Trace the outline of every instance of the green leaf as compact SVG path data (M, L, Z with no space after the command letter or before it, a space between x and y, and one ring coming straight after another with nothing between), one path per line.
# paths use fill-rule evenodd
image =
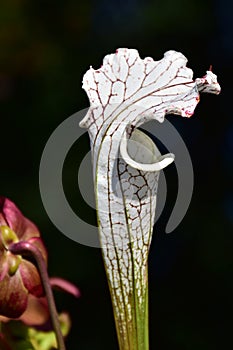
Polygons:
M38 350L46 350L57 349L57 344L55 334L53 331L45 332L36 330L36 329L31 327L28 331L29 336L30 340L33 345L33 349ZM71 323L68 314L64 313L63 313L59 315L60 324L62 333L64 337L67 335L70 329Z
M7 342L13 350L48 350L57 349L57 344L55 334L53 331L43 332L45 331L40 331L32 327L28 327L20 321L11 321L7 323L2 323L2 328L1 330L7 340ZM60 324L62 333L64 337L68 335L71 325L69 314L63 313L59 315Z
M17 350L35 350L35 349L31 342L29 338L27 325L25 325L20 321L10 321L10 322L2 324L2 332L7 340L7 342L12 349Z

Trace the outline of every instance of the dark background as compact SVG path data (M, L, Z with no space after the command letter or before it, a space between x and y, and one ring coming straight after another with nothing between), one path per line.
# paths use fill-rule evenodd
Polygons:
M190 152L194 167L195 183L193 198L188 212L180 226L171 234L165 235L164 230L175 201L177 190L177 179L174 165L166 170L169 194L165 211L157 223L150 256L150 349L210 350L232 348L233 306L232 298L233 286L233 219L232 156L233 148L232 87L233 31L232 22L233 4L231 0L212 1L190 0L165 0L161 1L149 0L105 0L80 2L76 0L2 0L0 4L0 108L1 150L0 193L12 199L30 219L37 222L49 251L49 270L51 275L58 275L71 280L80 287L83 296L77 301L67 295L56 294L59 309L69 309L73 320L73 326L67 342L69 350L117 349L117 344L108 289L102 263L100 250L83 246L68 239L56 229L50 221L43 207L39 192L38 173L41 154L49 136L62 121L75 112L88 106L88 100L81 86L82 77L90 65L99 69L104 55L115 52L118 47L138 48L141 57L151 56L156 60L161 59L166 50L173 49L180 51L189 59L188 66L193 69L195 77L202 77L211 63L222 87L222 93L218 96L203 95L194 115L190 120L174 116L168 117L180 132ZM64 170L64 184L67 195L73 206L82 211L83 205L77 193L77 159L80 149L74 147L67 160Z

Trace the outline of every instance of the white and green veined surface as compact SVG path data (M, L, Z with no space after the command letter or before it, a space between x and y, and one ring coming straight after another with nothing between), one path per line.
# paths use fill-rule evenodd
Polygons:
M216 77L212 72L208 71L205 77L193 81L193 71L186 67L187 60L181 53L173 51L166 52L163 59L159 61L155 61L151 58L140 59L137 50L119 49L115 54L107 55L104 59L102 67L97 70L90 68L84 76L83 86L90 100L90 108L85 118L81 121L80 126L88 129L91 144L96 204L100 239L107 276L111 294L120 350L145 350L149 348L148 331L148 280L147 271L148 257L154 222L159 171L172 162L174 157L171 153L161 157L158 150L150 138L137 128L147 121L153 119L162 122L166 113L179 114L184 117L191 117L199 100L199 91L219 93L220 89Z

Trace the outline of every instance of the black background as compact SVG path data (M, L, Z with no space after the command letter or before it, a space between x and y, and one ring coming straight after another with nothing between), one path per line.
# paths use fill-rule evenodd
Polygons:
M190 152L194 168L195 184L192 202L183 222L172 234L166 235L164 230L174 204L177 187L177 179L174 165L167 169L168 195L166 207L156 226L150 257L150 349L210 350L232 348L233 306L232 300L233 284L233 225L232 154L233 150L232 85L233 33L232 20L233 6L232 1L171 0L155 1L129 0L121 1L105 0L80 2L76 0L2 0L0 7L0 109L1 151L0 192L14 201L26 215L39 226L49 252L49 274L66 278L77 284L81 288L82 296L78 301L67 295L56 293L59 310L68 309L74 323L67 341L68 349L117 349L117 344L109 295L100 250L80 245L68 239L56 229L50 221L43 207L39 192L38 175L41 154L48 138L55 128L66 118L77 111L88 106L88 100L81 86L82 77L89 67L99 68L105 55L114 52L119 47L138 48L141 57L151 56L156 60L161 59L166 50L173 49L180 51L189 59L188 66L193 69L195 77L203 76L211 63L223 90L219 96L203 95L194 115L190 120L174 116L167 117L179 131ZM74 146L66 161L64 171L64 187L72 206L87 215L77 193L77 160L80 150Z

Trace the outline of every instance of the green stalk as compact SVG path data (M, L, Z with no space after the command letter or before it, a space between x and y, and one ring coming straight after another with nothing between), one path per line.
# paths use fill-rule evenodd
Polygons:
M133 262L130 273L133 283L132 289L128 290L124 283L124 279L125 277L122 268L122 262L117 259L117 269L114 273L115 278L120 281L118 290L116 290L111 282L112 271L109 271L109 266L105 263L105 267L107 275L111 296L118 341L120 350L149 350L148 299L148 266L139 266L135 263L133 250L131 248L131 261ZM140 268L141 279L136 279L135 270ZM120 256L120 252L115 247L114 251L116 256ZM103 249L103 257L105 262L105 251ZM139 298L138 294L139 289L142 293Z

